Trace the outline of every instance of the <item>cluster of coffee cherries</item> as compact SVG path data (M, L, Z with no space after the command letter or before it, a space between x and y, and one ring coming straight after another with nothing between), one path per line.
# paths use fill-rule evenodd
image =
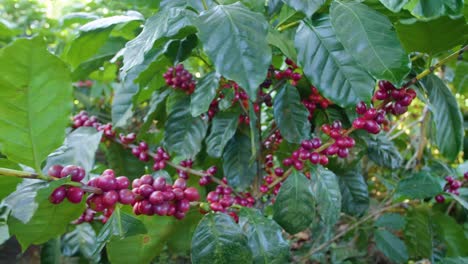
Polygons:
M73 128L86 127L93 127L97 129L99 131L103 131L103 135L108 138L113 138L115 137L115 133L113 130L112 124L109 123L105 124L101 124L98 120L96 116L89 116L87 112L85 111L80 111L78 114L73 117Z
M86 88L90 88L93 84L94 83L90 80L81 80L79 81L74 84L75 86L80 88L82 87Z
M282 161L282 164L287 167L293 166L297 170L302 170L304 167L304 162L308 160L313 164L319 164L324 165L328 164L328 158L326 154L322 154L316 151L315 150L321 147L322 143L319 138L314 138L310 140L305 140L301 142L301 146L297 150L293 151L290 157L286 158Z
M381 109L377 109L373 107L368 108L364 102L359 102L356 107L356 111L360 116L353 121L353 127L357 129L365 129L368 133L377 134L381 131L381 125L388 125L388 121L385 116L386 114L385 110Z
M274 174L272 174L270 169L268 167L272 166L271 165L266 163L265 165L267 168L266 170L268 174L263 179L264 183L259 187L260 192L265 193L269 192L269 185L270 185L278 178L283 176L284 174L284 169L280 167L275 168L274 170ZM273 191L273 195L277 195L282 184L282 182L279 182L274 186Z
M313 86L311 86L311 93L307 99L302 100L303 105L306 107L309 112L309 116L308 117L310 121L313 117L314 111L319 107L323 109L329 108L327 107L332 104L332 102L321 95L320 94L317 88Z
M138 179L135 179L132 183L132 192L138 197L136 202L133 205L133 212L137 215L152 215L156 214L162 216L173 216L178 219L183 219L190 208L190 202L198 201L200 197L197 189L193 187L187 187L186 180L179 178L172 185L167 183L165 177L160 177L153 179L152 175L144 175Z
M407 112L409 106L416 97L416 92L410 88L406 88L398 89L391 83L387 81L383 80L378 82L378 87L379 87L375 93L373 99L380 100L386 102L392 101L392 104L385 104L385 111L390 112L395 115L400 115Z
M143 141L141 141L138 145L134 146L131 150L132 154L140 160L145 162L149 161L150 157L148 153L149 148L147 143Z
M72 203L80 203L84 195L84 191L80 187L70 186L60 186L54 190L49 197L49 201L54 204L58 204L64 201L65 198ZM63 178L71 175L71 180L75 182L81 182L84 178L86 174L85 170L81 167L73 165L69 165L64 167L60 165L52 165L48 170L48 175L57 178Z
M136 134L134 133L130 133L126 135L125 135L121 133L119 135L120 142L125 145L126 145L130 144L134 142L136 138Z
M164 78L167 85L170 86L175 89L179 89L184 91L188 94L192 94L194 91L196 87L196 83L191 73L190 73L185 69L183 64L179 64L174 67L170 67L163 75L163 79Z
M154 156L153 157L154 162L153 166L153 170L157 171L160 170L164 169L166 166L166 161L170 160L170 156L162 147L158 147Z
M282 136L279 130L275 130L275 132L270 135L264 142L263 144L265 148L266 149L270 149L274 151L278 149L279 145L283 140Z
M452 176L446 176L445 179L446 183L444 187L444 191L451 193L455 195L459 195L459 188L462 187L464 181L468 181L468 172L466 172L465 171L463 180L458 180L456 179ZM445 202L445 197L441 194L440 194L435 197L436 202L441 203Z
M322 131L333 139L334 143L324 150L324 153L330 156L336 155L341 158L346 158L349 154L349 149L355 146L355 140L351 137L345 135L346 130L342 126L341 122L336 120L330 125L326 124L321 127Z
M206 175L201 177L199 180L199 185L202 186L203 186L207 185L212 182L212 180L211 176L213 176L215 175L217 171L217 167L216 166L212 166L208 168L206 172Z
M293 86L296 86L298 82L302 77L301 73L293 72L298 68L297 66L291 59L287 58L284 62L289 66L284 70L276 70L275 73L275 79L279 80L286 79L290 79Z
M183 160L178 164L181 166L185 168L192 168L193 164L193 160L189 159L187 160ZM189 174L184 170L180 170L178 168L177 171L179 178L181 178L187 180L189 178Z

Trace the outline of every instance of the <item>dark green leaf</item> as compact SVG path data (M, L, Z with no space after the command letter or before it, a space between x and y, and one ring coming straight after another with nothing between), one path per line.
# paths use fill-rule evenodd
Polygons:
M461 197L457 195L451 194L451 195L453 198L455 200L467 210L468 210L468 201Z
M299 93L295 87L289 84L285 84L279 91L274 100L274 115L276 123L283 137L288 141L294 143L300 143L301 141L310 137L310 131L311 127L308 118L309 112L301 102Z
M464 264L468 263L468 257L458 257L456 258L445 258L440 261L439 264Z
M200 16L197 23L199 31L199 37L203 44L204 49L219 73L228 79L236 81L241 87L245 89L252 101L256 98L258 86L265 80L268 68L271 62L271 50L266 40L268 29L268 24L263 15L253 12L248 9L241 3L236 3L229 5L220 5L203 12Z
M334 1L331 6L330 15L332 24L338 38L348 52L376 78L388 80L394 83L400 83L409 72L411 68L411 64L407 55L403 49L390 21L383 15L361 3L355 2Z
M41 247L41 263L60 264L61 262L61 247L60 240L58 237L50 240Z
M400 10L410 1L408 0L379 0L382 4L393 12L400 12Z
M269 44L275 46L281 50L285 56L295 61L297 60L297 53L294 47L294 43L287 35L276 30L272 28L269 28L268 34L267 36L267 40Z
M341 197L340 188L337 176L331 171L321 166L316 167L312 167L310 172L311 176L312 188L316 201L319 215L326 225L333 227L338 220L340 216L341 206Z
M281 187L273 207L274 211L273 217L275 221L279 223L288 233L293 234L297 233L305 229L313 222L315 215L315 200L310 181L301 173L294 170Z
M411 258L419 259L420 258L427 258L431 259L433 252L432 250L434 242L433 239L433 230L431 224L430 208L424 205L411 209L408 213L406 218L407 222L404 231L405 239L405 243L408 249L409 254Z
M16 186L23 180L21 178L9 176L1 176L1 173L0 176L0 201L16 190ZM9 160L0 158L0 168L4 168L18 170L22 170L20 166L14 162L10 161Z
M463 120L461 112L457 102L457 100L450 90L441 79L434 75L429 75L421 81L429 97L430 109L433 114L433 119L435 123L436 131L436 143L443 155L450 160L454 160L461 150L462 146L464 132L463 127Z
M436 232L440 234L443 240L447 250L446 257L468 256L468 247L465 246L468 245L468 240L465 236L464 230L463 226L460 225L451 217L439 212L437 212L432 218L435 224L436 228Z
M450 49L458 45L463 44L468 37L468 27L464 18L452 19L448 17L442 17L435 20L427 21L407 20L401 21L395 25L398 36L407 52L414 52L412 51L422 52L430 54L436 54Z
M83 256L87 259L91 260L92 255L94 251L96 244L96 234L92 226L88 223L83 223L77 226L73 231L68 233L63 236L62 241L62 251L65 256L73 256L77 254L81 254Z
M220 112L213 118L212 123L210 135L206 138L207 150L208 154L213 157L221 157L223 152L224 148L228 142L234 135L236 131L239 121L239 113L233 112Z
M72 103L72 89L69 71L62 61L48 52L46 46L38 37L34 39L19 39L0 51L0 100L0 125L1 129L0 140L1 151L11 160L32 167L37 171L41 171L41 163L49 153L61 145L65 136L65 127L70 123L68 118L71 113Z
M149 109L144 119L145 122L150 122L157 117L159 121L160 120L158 116L156 116L161 108L165 105L163 104L162 104L165 100L173 91L173 89L167 89L163 91L159 90L154 91L151 97L149 104Z
M204 216L204 217L196 228L192 241L191 261L195 264L214 263L252 263L252 253L248 245L247 237L244 234L239 226L235 223L231 217L226 214L215 214L211 213Z
M220 75L215 72L211 72L199 80L196 87L195 91L191 96L191 103L190 108L192 116L195 117L207 112L212 101L216 96L217 89L219 85Z
M407 178L401 180L398 184L396 191L397 194L406 196L413 199L420 199L432 197L436 195L441 192L442 192L442 188L439 183L438 179L428 173L424 172L420 172L415 174L414 174Z
M390 140L384 135L377 135L379 136L371 137L367 137L368 153L368 157L378 165L392 169L400 168L401 164L403 160L398 150L391 140Z
M238 132L228 143L223 155L223 166L224 174L227 179L229 184L237 188L244 189L248 187L252 182L255 176L256 172L256 163L250 161L251 155L251 142L249 137Z
M296 10L302 12L308 16L309 17L317 11L321 6L325 4L326 0L283 0L283 2L292 7Z
M405 244L397 237L393 234L386 230L382 230L378 229L374 234L377 248L386 256L393 261L397 263L405 263L408 259L408 253Z
M304 73L319 90L325 96L341 106L345 106L354 105L361 101L370 101L375 82L372 78L354 59L344 48L336 37L328 16L324 16L313 20L304 20L300 25L297 31L295 39L295 45L298 52L298 63L304 68Z
M253 263L280 264L289 262L290 251L289 248L289 243L283 237L281 227L274 221L263 216L259 210L243 207L240 212L240 217L239 224L248 240L248 244L253 255Z
M125 175L131 179L133 179L142 175L145 174L145 164L143 163L136 157L128 149L117 143L112 143L107 146L102 146L101 150L105 153L110 168L114 170L116 175Z
M186 59L190 56L192 50L196 47L198 43L198 39L195 34L191 34L186 37L180 40L173 40L168 43L167 42L165 55L172 61L176 64L180 63Z
M362 215L368 209L369 205L369 196L368 189L367 185L363 176L357 168L346 173L338 176L342 197L342 211L348 214L355 215Z
M397 231L403 229L406 223L405 218L399 214L395 213L386 213L379 217L377 221L375 222L375 226L388 228L394 231Z
M114 97L112 101L112 111L111 113L113 126L118 127L126 127L130 120L133 115L133 97L139 92L139 87L135 80L139 75L143 71L147 65L140 65L132 69L125 76L122 82L116 85L115 90Z
M442 1L436 0L421 0L417 1L411 1L408 7L413 15L419 18L425 18L430 19L438 17L444 15L460 15L463 7L463 0L446 0Z
M455 76L453 82L454 85L457 92L461 94L468 94L468 75L466 74L468 71L468 62L466 61L459 61L457 64L455 72Z
M181 254L190 253L191 244L191 240L197 226L203 216L198 209L194 208L195 209L190 210L183 219L179 221L175 221L171 226L172 233L170 234L170 238L166 241L169 249L173 252L177 254Z

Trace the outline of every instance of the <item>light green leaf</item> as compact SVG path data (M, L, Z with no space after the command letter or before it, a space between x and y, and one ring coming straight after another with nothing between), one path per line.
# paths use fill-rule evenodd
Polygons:
M239 113L233 112L223 112L216 114L212 121L211 131L209 136L205 140L207 147L207 152L210 156L215 157L221 157L221 156L226 145L229 141L234 135L236 131L239 121Z
M72 103L72 90L69 70L62 61L47 51L45 44L39 38L33 39L18 39L0 51L0 100L0 141L1 151L11 160L32 167L37 171L41 171L41 163L49 153L61 145L65 136L65 127L70 123L68 118L71 113Z
M312 167L310 172L313 192L315 195L319 215L326 225L333 227L338 220L340 216L341 206L341 195L340 188L337 176L331 171L321 166L316 167Z
M401 180L398 184L396 191L397 194L406 196L412 199L420 199L432 197L438 194L438 193L442 192L442 188L439 183L438 179L428 173L424 172L420 172L415 174L414 174L407 178Z
M408 259L408 253L405 244L397 237L393 234L386 230L382 230L378 229L374 234L377 248L386 256L393 261L397 263L405 263Z
M16 190L16 186L23 180L21 178L9 176L2 176L0 172L0 201ZM0 158L0 168L12 169L17 170L22 170L22 168L16 163L6 159Z
M249 137L238 132L228 143L223 155L223 166L224 174L227 179L229 184L237 188L244 189L248 187L252 182L256 174L256 162L251 162L250 159L252 155L251 152L251 142Z
M292 7L296 10L302 12L308 16L309 17L317 11L321 6L325 4L326 0L283 0L283 2Z
M334 1L331 6L330 12L331 22L338 38L348 52L377 79L384 79L394 83L399 83L404 79L411 69L411 64L407 55L404 51L389 19L383 15L361 3L357 2Z
M336 37L328 16L323 16L313 20L303 20L298 28L295 39L295 45L298 52L298 63L304 68L304 73L318 89L322 94L336 103L341 106L347 106L354 105L361 101L370 101L375 83L371 76L364 70L344 48Z
M211 72L203 77L197 82L197 86L194 93L191 96L191 101L190 108L192 116L195 117L207 112L212 101L216 97L217 89L219 85L220 78L221 76L215 72Z
M240 86L246 90L251 100L255 99L257 95L258 86L266 79L268 68L271 62L271 50L266 40L268 29L268 24L263 15L251 11L239 2L231 5L220 5L203 12L197 21L197 26L199 30L199 37L202 43L205 51L214 64L216 71L228 79L236 81Z

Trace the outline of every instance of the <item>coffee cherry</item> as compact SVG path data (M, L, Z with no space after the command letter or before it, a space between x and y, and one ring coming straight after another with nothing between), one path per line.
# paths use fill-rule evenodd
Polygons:
M65 187L63 186L59 186L61 187L56 188L49 197L49 201L54 204L58 204L62 202L65 198L67 195L67 191Z
M366 123L366 122L367 121L362 118L358 118L353 121L353 127L357 129L361 129L365 127Z
M189 201L198 201L200 198L200 196L197 189L193 187L189 187L184 190L184 197Z
M186 188L186 184L187 185L185 180L180 178L176 180L173 185L174 188L178 188L182 189L182 190Z
M116 188L120 190L121 189L127 189L130 185L129 179L126 177L124 176L120 176L116 178Z
M325 155L320 155L320 161L319 163L324 166L328 164L329 160L327 156Z
M115 177L115 172L111 169L106 169L106 171L105 169L101 175L102 176L109 176L113 178Z
M365 128L368 132L373 134L377 134L379 133L381 128L377 122L373 120L367 120L365 124Z
M312 164L318 164L320 161L320 154L316 152L315 152L311 153L311 154L309 159Z
M135 201L135 194L131 191L127 189L120 189L118 193L119 198L119 202L126 205L133 204Z
M445 179L448 183L452 183L454 180L455 179L451 176L446 176Z
M154 190L158 190L161 191L165 190L166 183L166 179L163 177L159 177L154 180L153 185Z
M117 185L116 180L115 178L109 175L105 175L107 176L101 176L97 178L96 182L96 186L104 191L108 191L116 189Z
M445 198L444 196L439 194L439 195L436 196L435 199L437 203L443 203L445 202Z
M61 172L63 168L63 166L59 165L52 165L54 166L49 167L48 171L48 175L53 176L51 177L61 178Z
M367 107L365 103L361 101L362 102L359 102L356 106L356 112L361 115L363 114L367 111Z
M149 197L149 201L150 203L155 205L163 203L165 201L163 192L159 191L153 191Z
M462 185L462 183L460 181L456 180L454 180L450 185L450 189L455 190L459 189Z
M72 165L68 165L63 168L60 175L60 178L62 178L66 177L70 175L72 181L79 182L84 179L86 173L85 173L84 169L78 166Z
M275 168L274 172L276 176L280 177L284 175L284 169L279 167L277 168Z
M107 207L110 207L114 205L119 199L119 195L115 190L111 190L104 193L102 199L103 204Z
M139 194L144 197L149 197L154 190L154 189L151 185L147 184L143 184L137 189L139 190Z
M144 174L146 175L141 176L139 180L141 185L145 184L150 185L152 185L154 180L152 176L148 174Z
M266 193L267 193L269 189L267 185L261 185L259 189L261 191L259 192Z
M81 188L72 186L67 189L67 199L72 203L80 203L82 200L84 193L84 192Z
M464 179L467 180L468 180L468 172L465 172L464 175Z
M176 205L176 210L179 212L184 212L184 213L188 211L189 211L190 207L190 204L188 200L184 199L182 200L180 200L176 202L175 207Z

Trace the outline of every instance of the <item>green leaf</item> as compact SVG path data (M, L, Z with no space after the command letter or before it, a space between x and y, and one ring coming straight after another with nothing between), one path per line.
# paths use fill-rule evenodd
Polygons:
M297 61L297 53L294 46L294 42L285 34L278 31L270 27L268 32L267 39L268 43L271 45L275 46L281 50L285 56L293 60L293 61Z
M228 181L230 185L240 189L244 189L248 187L252 182L256 174L256 162L251 162L250 159L252 155L251 150L251 142L249 137L238 132L228 143L224 151L223 158L223 166L224 174Z
M0 201L16 190L16 186L23 180L21 178L9 176L2 176L0 173ZM16 163L9 160L0 158L0 168L4 168L18 170L22 171L22 168L17 164Z
M396 12L400 12L403 7L404 6L410 1L408 0L379 0L382 4L393 12L398 13Z
M9 215L9 210L7 206L0 206L0 245L3 245L10 237L9 229L7 224L7 220Z
M179 221L175 221L171 226L172 231L170 235L170 239L166 240L168 248L173 252L177 254L189 254L191 246L191 240L197 226L203 216L198 209L194 208L189 211L183 219ZM195 184L199 181L194 178L194 182Z
M461 150L463 143L463 137L464 133L463 126L463 119L457 100L450 90L441 79L434 75L429 75L421 81L429 97L430 107L435 125L436 129L436 137L435 141L441 152L447 159L454 160Z
M468 257L457 257L455 258L445 258L441 260L438 264L463 264L468 263Z
M297 30L295 38L295 45L298 52L298 63L304 68L304 73L319 90L323 95L341 106L347 106L354 105L361 101L370 101L375 83L371 76L364 70L344 48L336 37L328 16L323 16L313 20L303 20Z
M467 201L461 197L457 195L451 194L452 198L462 205L467 211L468 209L468 201Z
M244 234L239 226L232 219L228 214L215 214L211 213L206 215L205 215L197 227L192 239L192 245L191 260L193 264L210 263L251 263L253 259L251 250L249 249L247 238Z
M41 263L60 264L61 262L61 246L60 239L57 237L50 240L42 246L41 251Z
M195 91L191 96L191 101L190 108L192 116L195 117L207 112L212 101L216 96L217 89L219 85L220 78L221 76L215 72L211 72L199 80L196 87Z
M274 221L262 215L259 210L243 207L240 211L239 224L247 238L250 249L253 255L253 263L280 264L289 262L290 252L289 244L283 236L281 227Z
M333 227L338 220L340 216L341 206L341 195L340 188L337 176L331 171L321 166L316 167L312 167L311 171L311 175L312 189L315 196L316 201L319 215L326 225Z
M50 166L58 164L61 165L75 165L83 167L87 173L91 171L94 165L95 156L102 137L102 132L98 131L92 127L80 127L69 134L65 140L64 144L48 156L46 165L43 170L45 175Z
M283 0L283 2L292 7L296 10L302 12L308 16L309 17L311 17L321 6L325 4L326 0Z
M397 194L406 196L412 199L420 199L432 197L442 192L442 188L439 183L438 179L426 172L421 172L414 174L407 178L401 180L398 184L396 191Z
M207 147L207 152L210 156L215 157L221 157L221 156L226 145L236 132L237 127L239 122L239 113L233 112L220 112L213 118L212 123L210 135L205 140Z
M115 25L127 23L133 21L143 20L143 15L140 15L142 14L135 12L131 12L133 13L128 13L131 15L120 15L103 18L95 20L84 25L78 29L82 32L86 32L99 30L106 29Z
M232 4L236 2L240 2L253 11L260 13L263 13L265 9L265 3L264 1L250 0L219 0L218 2L223 5L225 5Z
M405 244L397 237L393 234L386 230L382 230L378 229L374 235L375 239L377 248L386 256L393 261L397 263L405 263L408 259L408 253Z
M465 237L464 228L460 225L451 217L443 214L444 213L436 212L432 218L436 226L436 232L440 234L443 240L447 250L446 257L468 256L468 247L465 246L468 244L468 239Z
M299 93L295 87L289 84L285 84L279 91L274 100L274 105L273 105L275 121L283 137L288 141L294 143L300 143L302 140L310 138L310 131L311 127L308 118L309 112L301 102Z
M152 120L156 118L156 116L155 115L159 112L157 111L165 105L163 104L162 104L168 96L172 94L173 90L174 89L167 89L163 91L159 90L154 91L151 97L149 104L149 109L145 117L144 118L144 122L152 121Z
M109 242L106 247L108 257L110 262L114 264L143 263L150 263L162 250L172 231L171 226L174 220L168 217L140 216L140 223L143 223L147 231L143 233L126 237L122 239L116 237Z
M198 43L198 39L195 34L191 34L186 37L180 40L173 40L167 43L165 49L165 54L170 60L174 62L174 64L177 64L183 61L188 58L191 54L192 50L196 47Z
M463 44L468 37L468 27L464 18L452 19L448 17L441 17L437 19L429 21L407 20L400 21L395 25L398 36L407 52L411 52L416 51L431 54L436 54L440 52L446 51L458 45Z
M72 103L72 90L69 71L63 62L47 51L45 44L39 38L33 39L18 39L0 51L0 93L0 141L1 151L11 160L32 167L39 172L41 168L41 163L50 152L61 145L65 136L65 128L69 123L68 117L71 113Z
M169 114L164 133L164 142L166 147L170 152L174 152L186 159L195 157L201 149L202 142L205 137L208 127L207 122L200 117L193 117L190 112L190 97L185 97L178 100L171 110L170 114Z
M146 173L145 170L145 163L143 163L129 151L129 149L125 148L120 144L113 142L106 146L102 146L101 149L105 154L110 168L114 170L116 175L126 175L129 179L133 179L142 175Z
M386 213L379 217L375 224L376 227L383 227L388 228L394 231L397 231L403 229L406 223L405 219L402 215L395 213Z
M468 72L468 62L466 61L458 61L457 64L455 71L455 76L453 81L453 85L454 85L457 92L458 93L463 94L467 94L468 92L468 75L465 73Z
M255 99L257 95L258 86L266 79L268 67L271 63L271 50L266 40L268 29L268 24L264 16L258 13L253 12L248 9L241 3L236 3L229 5L218 5L202 13L197 21L197 26L199 30L199 37L202 43L205 51L213 63L218 73L229 79L236 81L241 87L245 89L251 100Z
M411 1L408 7L413 15L419 18L433 19L443 15L460 15L463 7L463 0L446 0L442 1L436 0L421 0L417 1ZM411 4L415 2L417 4Z
M195 29L192 25L192 20L194 16L194 13L186 9L174 8L168 8L160 11L146 21L142 32L135 38L127 43L125 49L123 63L122 72L126 72L137 65L143 63L145 56L154 46L157 47L164 43L168 39L178 39L189 35L195 33Z
M305 229L313 222L315 215L315 199L310 182L303 174L294 170L281 187L273 207L274 212L273 215L273 219L285 229L288 233L293 234L297 233Z
M368 137L366 141L367 141L368 151L368 157L377 164L384 167L392 169L396 169L400 167L402 163L403 159L400 154L400 153L394 144L387 136L383 135L378 135L374 137Z
M23 251L31 244L39 245L55 237L64 233L71 221L75 220L81 215L85 208L84 198L81 204L71 204L67 200L57 205L50 203L49 197L53 190L59 186L71 180L67 177L62 179L48 183L41 182L26 186L11 194L5 201L8 206L12 209L12 213L8 220L9 229L11 234L15 235L23 250Z
M125 76L122 82L116 85L115 90L114 97L112 101L112 109L111 113L113 126L116 127L126 127L130 120L133 115L133 97L139 92L139 87L135 80L144 69L146 65L140 65L132 69Z
M334 1L331 6L330 12L331 22L338 38L348 52L377 79L384 79L394 83L400 83L407 75L411 68L411 64L407 55L403 49L390 21L383 15L361 3L357 2L352 2Z
M79 254L85 257L86 259L91 260L92 255L94 251L96 243L96 233L92 227L89 223L83 223L76 226L74 230L64 235L62 239L62 249L63 255L68 256L73 256Z
M358 169L355 169L338 176L342 197L342 211L348 214L355 215L363 215L369 206L369 196L368 189L367 185L363 176Z
M414 259L425 258L431 259L433 252L432 250L434 242L433 239L433 230L431 224L430 208L425 205L424 205L411 209L408 213L406 218L407 222L404 231L405 241L410 257Z

